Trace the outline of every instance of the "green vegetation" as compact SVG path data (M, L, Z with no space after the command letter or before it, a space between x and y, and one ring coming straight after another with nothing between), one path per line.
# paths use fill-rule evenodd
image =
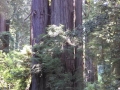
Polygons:
M40 34L39 39L40 43L35 43L32 47L29 45L30 41L30 30L29 26L30 22L29 19L32 15L30 12L30 1L22 0L9 0L6 3L5 0L0 0L0 13L6 14L4 18L10 19L11 22L9 31L5 32L2 32L0 27L0 90L25 90L26 88L30 88L31 81L32 79L31 75L36 75L44 78L45 82L45 88L52 90L69 90L73 89L76 90L80 90L80 88L76 88L77 84L81 79L77 72L78 68L76 69L77 65L74 60L81 59L80 54L82 53L84 58L83 63L84 85L84 90L117 90L120 85L120 45L120 0L106 0L108 1L100 0L95 3L93 0L87 0L83 6L83 25L72 30L64 30L65 26L61 25L58 26L54 25L47 26L44 34ZM79 29L83 29L83 33L79 33ZM33 64L34 60L38 64ZM48 0L51 2L48 4L52 5L51 0ZM4 48L5 45L8 45L8 47ZM0 21L2 20L0 16Z
M76 74L78 73L74 74L72 73L77 71L75 71L75 67L73 63L72 61L71 63L71 59L78 58L79 56L79 55L74 53L74 49L77 49L77 52L79 52L83 49L80 46L82 41L79 36L79 35L76 30L71 32L69 31L64 31L63 27L62 25L58 26L54 25L50 25L52 26L48 27L47 34L43 35L42 35L41 39L41 43L34 46L33 50L34 54L34 58L31 59L39 62L39 68L36 64L36 68L33 69L33 73L37 73L41 72L46 75L47 79L46 77L47 86L46 87L51 89L52 90L57 90L55 89L64 90L69 90L72 88L73 82L74 84L81 78ZM67 45L67 49L66 47Z
M1 50L0 53L0 82L1 80L0 84L0 88L4 87L10 90L25 90L25 89L30 82L30 53L29 55L30 51L29 46L26 46L21 52L16 50L12 51L11 51L8 53L7 54L2 52Z

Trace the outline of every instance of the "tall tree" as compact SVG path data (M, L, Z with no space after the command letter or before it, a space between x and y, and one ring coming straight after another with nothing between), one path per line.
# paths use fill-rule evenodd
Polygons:
M9 28L10 20L6 20L4 15L1 13L0 16L0 31L1 37L0 38L2 41L2 46L0 48L2 50L5 52L8 52L9 50L9 37L6 33L6 35L2 33L4 32L4 33L9 31Z
M39 37L39 35L44 33L45 31L45 27L47 26L48 20L48 0L32 0L32 5L31 12L32 18L31 16L32 21L30 22L32 22L31 27L31 44L34 45L35 43L39 43L40 42ZM32 77L31 90L45 90L45 86L43 85L44 83L44 75L41 76L39 72L38 73L34 72L33 73ZM38 62L34 60L32 63L33 65L33 69L34 67L38 68L36 67L41 65L38 65Z
M0 15L0 32L6 31L5 30L5 17L2 12Z
M74 24L74 8L73 4L74 0L68 0L70 1L66 0L52 0L51 5L52 9L51 7L51 24L60 25L60 24L64 25L65 29L64 27L64 30L73 30L74 26L73 28ZM65 66L65 72L69 73L68 72L72 73L72 77L74 75L75 65L75 61L74 56L70 57L69 58L69 53L67 49L71 46L67 43L64 45L64 49L66 49L66 52L65 50L62 56L62 60L61 60L62 62ZM71 81L72 85L68 87L72 87L73 90L75 87L74 80Z
M81 29L82 25L82 0L69 0L71 1L65 0L52 0L51 13L51 24L60 25L58 24L63 24L65 27L65 31L66 29L73 30L73 28L78 27L77 30L78 28L81 38L82 36L82 27ZM79 74L78 74L80 77L81 78L77 84L77 87L81 89L79 90L83 90L83 85L84 87L83 82L83 57L82 59L83 55L82 54L84 53L80 52L79 57L80 58L76 58L72 59L71 57L71 60L67 60L67 57L69 56L66 54L63 55L67 55L67 56L63 56L65 57L64 60L65 64L66 64L67 70L68 71L70 71L70 69L73 65L73 68L75 68ZM72 72L73 76L75 73L73 70ZM73 87L76 87L74 83ZM66 47L69 47L67 44ZM69 66L71 67L67 67L67 66ZM76 53L78 53L77 51ZM71 65L68 65L69 64Z
M38 38L39 34L41 34L45 32L45 28L47 25L49 20L48 19L50 15L51 19L50 17L50 23L51 25L54 24L58 26L61 24L64 25L64 30L72 30L76 27L78 26L82 26L82 0L78 1L80 0L51 0L51 11L52 12L48 13L48 1L50 0L33 0L32 3L32 12L31 10L32 15L31 36L31 44L33 45L40 42L40 39ZM74 90L76 87L81 86L80 89L81 90L83 90L83 67L82 50L81 52L77 52L77 49L76 52L77 53L79 53L79 57L78 58L73 56L72 58L69 57L69 53L68 51L63 55L62 60L65 65L66 68L65 72L71 72L74 77L75 74L77 70L77 72L80 78L79 82L75 82L75 80L71 80L72 82L72 90ZM45 90L45 86L43 85L44 83L43 81L44 77L44 73L41 78L39 75L40 74L36 74L32 75L32 90ZM82 36L82 28L77 28L79 31L81 38ZM66 43L64 47L65 48L66 48L70 47L70 43ZM34 66L39 64L38 63L37 61L33 61L33 67L36 67ZM78 48L77 47L73 49L74 50Z
M82 24L82 2L84 1L80 0L75 0L75 14L76 18L75 23L75 28L76 26L79 31L80 35L80 37L83 37L83 33ZM80 79L78 83L77 82L77 87L81 90L85 89L84 88L83 75L83 63L84 65L83 60L83 52L80 52L80 54L79 58L76 59L76 66L77 72L80 77ZM82 45L81 45L82 47L84 46ZM82 42L82 44L83 44L83 43Z

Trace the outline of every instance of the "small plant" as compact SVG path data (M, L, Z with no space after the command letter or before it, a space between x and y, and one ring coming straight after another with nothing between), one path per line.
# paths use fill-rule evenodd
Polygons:
M31 53L30 49L28 49L24 47L24 48L21 53L21 51L16 51L18 50L11 51L8 53L7 54L2 52L1 50L0 55L0 76L2 79L3 83L1 83L0 84L1 85L3 84L3 86L1 86L0 87L6 86L7 88L17 90L26 90L24 89L28 86L26 85L29 84L30 74L30 51ZM24 49L24 54L23 52Z

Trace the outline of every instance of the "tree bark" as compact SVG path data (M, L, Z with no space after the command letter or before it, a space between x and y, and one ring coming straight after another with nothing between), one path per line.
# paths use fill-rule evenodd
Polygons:
M51 24L59 25L62 24L65 26L65 30L68 29L72 30L73 28L73 10L74 12L73 4L73 0L52 0L51 5Z
M3 36L5 40L4 42L3 40L3 44L4 48L3 51L7 53L9 52L9 35L5 35ZM5 30L8 34L9 30L10 20L6 20L5 23Z
M58 24L63 24L65 26L65 30L67 29L71 30L78 26L79 24L79 26L82 25L82 0L52 0L51 9L51 24L60 25ZM81 77L79 81L80 82L77 82L77 88L79 88L79 90L83 90L83 84L84 86L83 81L83 57L82 59L83 55L83 52L79 52L80 57L74 60L73 59L72 57L70 60L68 60L66 59L70 56L67 55L67 51L63 56L64 59L63 59L66 65L67 72L70 72L71 70L72 65L74 68L76 63L76 69L79 77ZM76 29L79 29L81 37L82 37L82 28L80 27ZM72 90L74 90L76 87L76 85L73 84L72 87L73 87ZM73 75L76 73L72 71L72 75ZM66 45L65 48L69 47L69 45Z
M80 37L83 37L82 35L83 35L83 29L82 29L82 0L75 0L75 16L76 16L75 25L77 27L77 30L79 30L79 33L80 33ZM81 51L79 55L80 55L79 58L76 58L76 69L79 77L80 77L80 80L77 82L77 87L79 90L84 90L84 79L83 79L83 65L85 64L83 63L83 52ZM83 43L82 43L83 44ZM83 46L83 45L82 45ZM82 47L83 48L83 47Z
M0 14L0 33L2 33L8 31L9 31L9 26L10 20L5 20L5 16L4 18L3 14ZM3 35L0 37L2 41L2 45L3 44L0 48L0 50L4 50L2 51L8 53L9 51L9 36L7 35Z
M39 35L45 32L45 28L49 22L48 18L51 16L50 23L53 24L58 25L63 24L65 27L64 31L65 30L73 30L76 26L81 25L82 25L82 0L51 0L51 11L49 16L48 7L48 1L50 0L32 0L32 8L31 15L32 13L31 21L32 19L31 30L31 44L33 45L40 42ZM69 56L65 52L63 59L64 57L64 61L67 67L67 70L65 71L69 72L71 71L71 67L72 65L74 70L74 67L77 71L78 74L81 78L79 82L77 83L77 87L79 87L79 90L83 90L83 60L82 55L83 57L83 52L78 52L80 56L80 57L76 59L73 58L69 58ZM42 77L39 76L39 74L33 74L32 77L31 90L45 90L45 78L44 73ZM76 86L75 84L74 86L74 80L73 82L72 89L70 90L75 90ZM82 29L80 28L78 28L80 32L80 35L82 35ZM32 64L34 65L38 63L39 62L33 61ZM65 48L69 47L70 46L66 44ZM72 69L72 74L74 75L75 73ZM68 58L70 59L68 63L67 59ZM75 18L76 16L76 20ZM76 68L75 67L76 64ZM67 65L68 64L70 65Z
M39 43L40 41L39 35L45 33L45 29L48 23L48 0L32 0L31 16L31 23L32 21L31 28L31 44L34 45L35 43ZM45 78L44 73L41 77L40 73L36 74L34 73L32 76L32 80L30 90L45 90ZM35 61L32 61L33 66L39 63L40 62L38 62L34 60ZM35 57L34 55L33 57Z
M5 18L3 14L1 12L0 17L0 32L2 32L6 30L5 27Z
M31 30L31 35L32 33L31 37L32 36L31 40L31 44L34 45L35 43L39 43L40 42L39 37L39 35L45 32L45 29L48 23L48 15L49 17L48 12L48 0L32 0L32 5L31 12L32 16L31 21L32 19L31 23L32 21Z

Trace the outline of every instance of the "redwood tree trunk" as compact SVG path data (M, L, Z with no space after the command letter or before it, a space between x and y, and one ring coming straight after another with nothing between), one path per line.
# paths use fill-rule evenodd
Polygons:
M79 26L82 25L82 0L52 0L51 13L51 24L60 25L58 24L63 24L65 27L65 31L66 29L73 30L74 26L77 27L79 24ZM73 81L72 84L73 82L72 88L73 86L72 90L75 90L76 86L77 88L78 86L79 90L83 90L83 84L84 86L83 81L83 57L82 59L83 55L83 52L79 52L80 57L74 60L72 59L74 58L72 58L69 60L66 59L70 56L67 55L67 51L63 56L64 59L63 59L66 65L66 69L68 69L65 71L70 72L71 70L72 65L73 67L73 71L76 63L76 69L78 74L80 78L79 82L77 82L77 87L76 84L75 85ZM82 34L82 29L80 28L76 28L79 29L80 33L81 36ZM74 73L76 72L72 71L72 75L76 74ZM66 48L70 46L66 45L65 48L66 46ZM74 61L74 64L73 62Z
M6 32L7 31L8 33L9 29L10 20L5 20L5 19L4 15L0 14L0 33ZM8 53L9 51L9 36L7 35L2 35L2 37L0 37L1 41L2 39L2 44L3 44L0 48L0 50L4 50L2 51Z
M32 12L31 10L32 15L31 34L31 44L33 45L40 42L40 38L39 40L38 36L46 31L44 31L48 23L48 18L51 17L51 21L50 19L51 24L59 25L62 24L65 26L65 31L66 29L73 30L75 26L82 25L82 0L51 0L51 11L49 16L48 7L48 1L50 0L32 0ZM83 90L83 67L82 52L80 52L80 58L74 59L75 58L70 58L69 63L68 63L67 58L70 56L65 56L63 57L67 57L63 59L65 63L67 67L67 70L65 71L69 72L71 71L71 67L72 65L74 70L75 66L76 63L76 69L79 75L82 79L77 83L77 86L81 85L80 86L79 90ZM45 80L44 73L42 77L39 76L39 74L34 74L33 76L32 74L32 79L31 90L45 90L45 85L44 78ZM73 86L72 90L75 90L76 86L76 83L74 86L74 81L72 86ZM39 62L33 61L33 66ZM73 76L76 73L72 71ZM82 29L79 28L80 32L82 32ZM70 46L68 45L64 46L66 47L66 48ZM74 3L76 6L76 8L74 8ZM64 54L67 55L67 53ZM67 65L67 64L71 64L69 65ZM76 16L76 21L75 19Z
M40 41L38 37L39 37L39 35L45 32L45 27L47 26L48 22L48 15L49 17L48 12L48 0L32 0L32 6L31 10L32 18L30 19L32 19L31 23L32 21L31 30L31 35L32 33L31 37L32 36L31 40L31 44L34 45L35 43L39 43Z
M47 26L48 20L48 0L32 0L32 1L31 16L32 14L31 20L32 24L31 25L31 44L34 45L35 43L39 43L40 42L39 35L44 33L45 31L45 27ZM45 83L45 78L44 73L41 77L40 73L35 74L35 72L32 76L31 89L29 90L45 90L45 85L44 87ZM38 64L38 62L34 60L35 61L32 61L33 66L36 66L34 65Z
M0 33L4 31L6 31L5 26L5 18L3 14L0 14Z
M7 53L9 52L9 35L5 35L3 36L4 38L3 44L4 48L3 51ZM10 20L6 20L5 23L5 30L8 34L9 30Z
M69 29L72 30L73 28L73 9L74 11L73 6L73 0L52 0L51 5L51 24L59 25L62 24L65 26L65 29Z
M82 23L82 0L75 0L75 17L76 15L75 25L79 31L80 35L81 38L83 34ZM79 90L83 90L84 89L84 85L83 74L83 63L84 65L83 60L83 53L81 50L80 55L80 57L76 59L76 66L78 75L80 78L79 82L77 83L77 87ZM83 45L82 44L82 46L83 46Z

